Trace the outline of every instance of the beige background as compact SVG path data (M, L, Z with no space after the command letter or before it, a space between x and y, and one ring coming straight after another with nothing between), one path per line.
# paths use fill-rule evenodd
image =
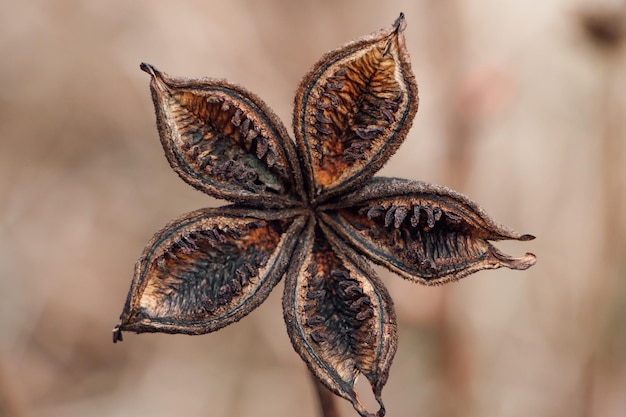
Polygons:
M112 345L110 332L122 309L136 259L152 234L171 219L192 209L222 204L184 185L168 166L159 145L146 76L138 67L143 60L175 76L228 78L259 94L290 126L292 98L300 78L325 51L391 24L402 10L408 21L406 36L421 94L420 110L405 144L381 173L444 184L472 197L500 222L539 238L532 242L499 245L512 254L537 253L539 263L527 272L483 271L449 287L422 288L381 270L398 309L400 346L384 395L389 416L539 416L621 416L626 414L626 169L626 59L620 42L600 42L585 29L592 23L623 22L626 4L615 1L471 1L451 0L290 2L286 1L30 1L0 4L0 416L152 416L317 416L316 402L303 364L288 342L280 309L281 283L262 306L241 322L206 337L126 334L124 343ZM343 416L356 415L347 402L340 401Z

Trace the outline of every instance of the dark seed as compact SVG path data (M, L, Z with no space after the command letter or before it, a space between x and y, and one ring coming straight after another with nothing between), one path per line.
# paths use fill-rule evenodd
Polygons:
M204 308L208 313L215 311L216 307L214 303L214 302L209 299L206 299L204 303Z
M307 273L312 277L314 277L316 275L317 269L316 265L312 263L307 266Z
M435 218L432 207L424 207L424 211L426 212L427 216L427 224L428 228L432 229L435 225Z
M257 275L257 270L254 266L247 262L245 262L243 266L247 269L250 276L251 277L253 277Z
M322 113L324 112L317 112L316 116L316 120L320 122L321 123L326 123L324 124L332 123L332 120L327 117Z
M326 109L331 108L333 107L332 103L328 103L321 99L318 99L316 103L316 106L318 110L322 110Z
M326 337L320 332L316 330L315 330L310 333L311 340L312 339L315 343L319 344L325 341L326 341Z
M370 305L371 302L369 298L367 297L362 297L357 300L353 302L350 306L351 309L358 309L362 307L360 306L366 305Z
M325 322L325 320L322 316L318 315L316 315L312 317L306 319L306 324L309 326L315 326L326 323Z
M218 242L223 244L227 242L227 240L225 236L221 234L219 229L216 227L215 226L212 230L213 235L214 235Z
M326 86L327 89L332 90L338 91L342 89L345 85L345 83L341 81L338 81L334 82L329 82Z
M380 110L381 113L389 123L393 123L395 121L395 117L392 112L388 109L383 107Z
M326 135L330 135L334 133L331 127L326 124L323 124L318 122L314 124L314 126L318 132L323 134Z
M268 149L268 139L263 136L259 136L257 140L256 154L257 158L261 159L267 153Z
M355 285L357 285L356 281L351 279L348 278L350 277L347 277L348 279L343 280L338 283L339 287L345 291L346 289Z
M371 125L373 126L368 126L365 128L359 128L355 130L355 134L361 138L363 139L370 140L374 139L384 130L382 127L375 125Z
M241 119L242 113L243 112L239 109L237 109L231 120L231 123L235 126L239 127L242 121Z
M235 272L236 275L239 280L240 284L242 287L248 284L249 280L248 281L248 277L241 269L237 269Z
M250 224L250 228L263 228L267 227L267 222L263 221L256 221L251 223Z
M268 151L266 155L266 160L268 167L273 167L276 163L278 159L277 158L277 154L275 146L271 144L270 143Z
M185 144L186 145L190 147L193 146L198 145L204 138L203 134L199 132L195 132L194 134L191 134L186 137L187 141Z
M259 259L257 263L257 266L260 267L264 267L267 263L269 259L269 254L265 253L263 253Z
M445 212L445 215L451 223L460 223L462 219L462 217L452 212Z
M386 213L385 217L385 221L384 225L385 227L389 227L393 222L395 217L395 212L397 208L396 206L391 206Z
M443 213L441 209L439 207L435 207L433 210L434 218L435 222L439 221L441 218Z
M241 294L242 290L242 286L239 280L235 279L234 278L231 282L232 291L234 295L238 295Z
M363 295L363 291L359 286L355 284L345 289L345 291L346 295L351 296Z
M323 299L326 294L326 290L321 289L319 290L311 290L307 292L306 296L308 299L315 300Z
M368 219L373 219L373 218L381 216L384 212L385 211L385 207L381 205L377 205L369 209L368 213L367 214Z
M410 220L411 224L412 227L416 227L419 223L420 213L420 207L417 205L416 204L413 208L413 215L412 215Z
M332 270L331 272L331 276L335 278L341 278L346 280L350 278L350 276L348 272L344 270L340 270L339 269L335 270Z
M250 125L250 119L246 118L242 121L241 128L240 127L241 136L245 138L246 137L248 136Z
M338 96L332 93L331 93L326 92L322 94L322 96L328 98L330 101L333 107L337 107L340 103L340 100Z
M357 320L362 321L366 320L374 316L374 313L372 309L370 308L367 309L362 311L357 314L356 317Z
M230 285L226 284L222 286L219 289L217 300L220 305L226 304L232 300L233 296L232 289Z
M403 206L399 206L396 210L394 216L394 226L397 230L399 228L406 217L408 212L408 208Z

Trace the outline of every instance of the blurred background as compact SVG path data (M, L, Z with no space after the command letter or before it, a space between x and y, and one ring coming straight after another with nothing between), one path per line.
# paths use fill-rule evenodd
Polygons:
M229 78L261 96L290 126L293 95L301 77L325 51L391 24L402 10L408 21L406 37L420 91L420 109L405 144L380 173L447 185L473 198L498 221L537 238L534 242L499 244L508 254L536 253L539 263L528 271L484 271L449 286L434 288L419 287L379 268L398 310L400 345L384 394L388 416L494 417L533 416L626 416L626 59L623 39L626 34L626 2L605 0L479 1L443 0L369 1L122 1L32 0L0 4L0 416L20 417L127 416L318 416L317 402L304 364L292 349L284 328L280 303L282 283L262 306L236 325L202 337L125 334L124 344L111 344L111 330L118 321L131 280L134 262L153 233L174 217L197 208L223 204L190 188L169 168L159 144L146 75L138 69L145 60L173 76ZM346 401L338 400L342 416L357 415ZM358 387L373 408L365 381Z

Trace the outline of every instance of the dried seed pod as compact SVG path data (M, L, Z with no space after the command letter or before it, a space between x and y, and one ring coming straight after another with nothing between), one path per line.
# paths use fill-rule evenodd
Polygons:
M283 304L286 324L294 348L300 354L311 370L332 392L352 402L355 409L363 416L372 416L361 403L354 388L357 376L362 373L369 381L381 409L374 415L383 416L385 411L381 396L381 391L387 380L389 368L397 347L396 320L392 302L385 288L371 268L361 260L349 258L349 248L329 230L323 231L311 222L296 250L295 262L291 266L286 276Z
M489 241L508 239L524 241L534 239L532 235L522 235L496 223L481 209L467 197L446 188L417 181L386 178L375 178L358 191L341 199L341 203L325 206L320 217L326 224L372 260L409 279L428 285L439 284L461 278L478 270L505 267L513 269L526 269L535 263L535 255L528 253L520 258L511 257L499 251ZM411 215L410 221L404 220L410 211Z
M502 239L531 240L495 223L469 199L448 189L414 181L371 178L403 142L418 106L417 92L402 34L405 24L402 14L391 27L327 53L304 78L296 95L294 115L296 146L290 141L283 125L261 100L244 89L221 80L189 80L172 78L144 63L141 68L152 76L151 87L161 141L170 165L187 182L210 195L236 202L235 206L200 210L178 218L153 237L137 264L121 322L113 331L113 342L122 341L122 331L199 334L214 331L242 318L261 303L285 273L284 317L293 346L314 373L331 391L349 400L362 417L372 417L353 390L356 377L361 373L368 379L380 407L375 416L385 415L381 394L397 344L395 312L387 291L366 262L366 257L424 285L443 283L482 269L504 266L524 270L536 262L533 254L516 259L501 253L488 241Z
M294 128L298 147L305 160L305 174L309 187L309 197L320 201L356 186L371 177L393 154L404 139L409 129L418 105L417 86L409 64L403 33L406 24L402 14L392 27L343 46L326 54L302 80L295 99Z
M263 212L228 207L216 209L203 209L185 215L172 222L154 236L136 265L132 286L121 319L121 323L114 332L114 341L121 340L121 331L201 334L214 331L242 318L262 302L283 275L304 224L304 219L298 216L296 212Z
M241 87L222 80L208 79L195 80L170 77L147 64L142 64L141 68L152 76L151 87L161 141L170 164L181 178L196 188L215 197L264 207L294 205L303 199L300 169L295 152L295 148L282 122L261 99Z

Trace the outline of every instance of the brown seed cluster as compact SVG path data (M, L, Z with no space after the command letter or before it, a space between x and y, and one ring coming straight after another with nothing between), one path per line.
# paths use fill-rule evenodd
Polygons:
M144 63L141 68L149 74L160 139L170 165L185 182L214 197L226 199L235 204L221 208L197 210L177 218L154 235L138 262L119 326L114 329L113 342L122 341L122 331L197 334L213 332L242 318L264 301L277 283L284 278L283 310L287 331L294 348L317 378L335 394L348 400L361 416L384 416L382 393L397 346L396 317L390 295L367 261L378 263L408 279L427 285L447 283L482 269L500 268L526 269L536 262L532 253L516 259L502 253L490 242L503 239L532 240L495 222L470 199L446 188L417 181L372 177L395 152L405 138L418 107L417 88L402 35L406 25L403 15L390 27L347 44L324 55L303 79L296 95L294 113L295 142L270 108L257 96L225 80L207 79L194 80L171 77ZM353 387L359 374L367 378L380 408L375 413L365 409Z

